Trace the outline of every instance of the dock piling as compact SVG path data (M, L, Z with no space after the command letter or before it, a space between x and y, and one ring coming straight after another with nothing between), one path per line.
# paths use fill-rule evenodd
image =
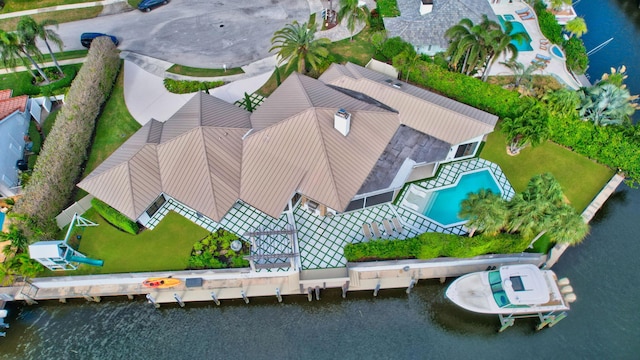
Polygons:
M185 304L177 293L174 293L174 298L178 303L181 306L179 307L184 307L185 305Z
M220 306L220 302L216 296L214 292L211 292L210 294L212 298L216 305Z
M380 282L378 282L374 290L373 295L375 297L377 297L381 285Z
M59 302L62 303L66 303L66 298L59 298Z
M349 283L347 281L342 287L342 298L346 298L347 292L349 287Z
M249 304L249 300L244 290L241 290L241 295L243 299L246 304Z
M278 300L279 304L280 303L282 302L282 297L280 291L280 289L278 288L276 288L276 296Z
M320 288L321 287L317 286L315 288L315 296L316 300L320 300Z
M133 300L134 299L134 295L130 294L127 294L127 298L130 300Z
M159 308L160 306L156 301L154 297L153 297L150 293L146 295L146 299L147 299L149 303L153 304L155 308Z
M415 285L417 281L416 280L412 278L410 281L409 285L406 291L406 292L408 295L410 294L412 289Z
M311 302L313 298L313 291L311 287L308 287L307 296L308 294L308 301Z

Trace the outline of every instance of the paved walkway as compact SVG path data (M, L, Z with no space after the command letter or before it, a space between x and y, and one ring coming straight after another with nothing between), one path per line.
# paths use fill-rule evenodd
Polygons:
M126 2L126 0L104 0L100 1L87 2L72 4L55 6L44 8L34 9L0 14L0 19L4 19L23 16L56 11L69 10L73 9L86 8L98 6L105 6L123 2Z

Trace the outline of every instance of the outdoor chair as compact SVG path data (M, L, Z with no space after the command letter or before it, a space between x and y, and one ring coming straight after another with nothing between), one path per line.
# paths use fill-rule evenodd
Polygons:
M391 220L395 228L399 235L403 233L403 228L398 218L395 217L391 219Z
M409 191L413 194L414 194L419 197L424 198L427 196L427 193L421 190L420 190L414 186L410 186L409 189Z
M520 10L516 10L515 13L519 15L521 15L528 14L530 10L528 7Z
M365 223L363 224L362 225L362 230L366 241L370 240L372 237L371 231L369 225L370 224Z
M379 239L382 238L381 233L379 229L378 225L376 222L372 222L371 225L371 227L373 231L374 236Z
M382 221L384 228L388 236L391 236L394 232L390 222L388 222L390 221L386 219Z
M521 20L530 20L535 18L535 16L531 13L530 13L525 16L520 16Z
M552 58L549 56L544 55L540 54L536 54L536 59L539 60L543 61L548 63Z

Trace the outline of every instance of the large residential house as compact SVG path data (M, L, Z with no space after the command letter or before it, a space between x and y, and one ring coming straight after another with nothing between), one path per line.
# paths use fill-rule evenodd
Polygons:
M24 159L25 137L28 133L29 123L31 115L29 113L29 99L27 95L12 97L12 90L0 90L0 198L13 196L17 195L21 192L19 184L19 165L23 166L18 162Z
M433 176L439 163L474 156L482 139L495 128L496 116L408 84L384 74L349 63L345 65L333 64L318 80L294 73L252 113L204 93L196 95L164 123L152 119L81 182L79 186L129 217L145 225L166 199L172 198L218 223L237 201L242 201L275 218L299 203L321 216L350 211L392 201L406 182Z

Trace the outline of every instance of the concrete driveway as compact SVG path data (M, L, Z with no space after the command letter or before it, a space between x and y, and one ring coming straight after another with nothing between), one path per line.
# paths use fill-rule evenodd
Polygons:
M189 66L209 68L236 67L271 56L268 51L271 46L270 40L276 30L293 21L307 22L310 12L308 0L256 0L248 1L226 0L172 0L168 5L159 7L148 13L133 11L69 23L60 24L57 32L65 43L64 50L82 49L79 39L81 32L102 32L117 36L120 42L119 48L171 62Z

